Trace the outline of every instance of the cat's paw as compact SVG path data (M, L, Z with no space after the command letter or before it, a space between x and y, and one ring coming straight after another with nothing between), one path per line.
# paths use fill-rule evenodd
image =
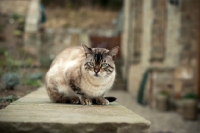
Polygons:
M81 100L80 100L82 105L92 105L92 100L88 98L83 98L85 97L81 98Z
M96 103L99 105L109 105L109 101L106 99L102 97L97 97L96 99Z
M80 101L78 97L74 97L70 99L70 103L73 104L79 104Z

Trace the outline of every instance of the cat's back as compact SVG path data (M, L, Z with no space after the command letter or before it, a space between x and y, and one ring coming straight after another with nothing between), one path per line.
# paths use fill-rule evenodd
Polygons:
M78 46L77 47L73 47L67 48L64 50L59 54L58 54L52 63L51 68L56 65L65 65L65 67L69 65L74 65L78 64L77 65L82 62L85 58L85 53L83 48Z

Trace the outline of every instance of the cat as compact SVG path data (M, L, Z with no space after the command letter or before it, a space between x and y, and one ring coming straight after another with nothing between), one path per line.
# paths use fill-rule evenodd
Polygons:
M110 50L103 48L91 48L83 44L80 46L68 48L63 51L59 54L57 56L52 63L45 77L45 85L49 96L51 101L61 103L67 103L87 105L97 104L100 105L107 105L111 102L117 99L114 97L104 97L104 95L107 91L111 89L114 82L116 74L115 69L114 59L118 53L119 47L117 46Z

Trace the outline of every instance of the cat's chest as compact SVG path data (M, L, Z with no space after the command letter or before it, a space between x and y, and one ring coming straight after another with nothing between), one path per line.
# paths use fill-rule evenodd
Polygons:
M81 80L81 87L85 94L86 93L88 96L93 97L101 96L112 87L113 81L112 79L108 79L107 81L101 81L97 82L89 80L85 79L87 80Z

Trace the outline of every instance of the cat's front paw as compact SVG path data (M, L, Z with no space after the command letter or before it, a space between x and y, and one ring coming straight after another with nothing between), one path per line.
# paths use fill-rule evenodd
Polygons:
M88 98L82 97L81 100L80 100L82 105L92 105L92 100Z
M70 99L70 103L73 104L79 104L79 102L80 102L78 97L73 97Z
M102 97L97 97L96 99L96 103L99 105L109 105L109 101L106 99Z

